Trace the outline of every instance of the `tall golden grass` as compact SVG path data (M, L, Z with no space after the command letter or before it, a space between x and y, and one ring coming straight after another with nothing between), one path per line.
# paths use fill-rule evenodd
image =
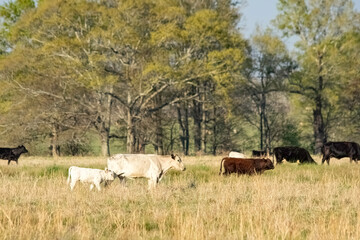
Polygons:
M128 180L124 186L117 180L101 192L89 190L89 185L78 184L72 193L66 183L68 166L74 165L87 167L102 168L106 167L106 158L62 158L55 160L49 158L21 157L18 166L12 164L8 167L5 160L0 162L0 239L328 239L360 239L360 164L350 164L348 158L340 161L332 159L330 166L322 165L314 166L285 163L262 175L250 176L232 176L226 177L218 175L221 157L183 157L188 169L184 172L169 171L155 190L148 191L146 180Z

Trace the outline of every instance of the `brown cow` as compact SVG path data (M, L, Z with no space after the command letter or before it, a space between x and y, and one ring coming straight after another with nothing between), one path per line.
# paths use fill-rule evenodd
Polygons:
M224 173L222 174L227 175L233 173L237 173L238 175L242 174L246 174L251 175L256 173L260 174L264 172L266 170L274 169L274 166L271 160L267 158L234 158L224 157L221 162L219 176L222 172L222 165L224 165Z

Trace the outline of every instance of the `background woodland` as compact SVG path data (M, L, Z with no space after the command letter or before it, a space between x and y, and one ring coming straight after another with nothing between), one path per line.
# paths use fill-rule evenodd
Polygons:
M0 146L14 147L23 143L32 155L107 155L120 152L165 154L176 152L186 155L199 154L220 154L229 150L248 151L255 149L269 149L281 145L301 146L317 154L325 141L360 141L360 16L350 0L278 0L279 14L268 28L258 28L249 40L244 38L240 26L244 4L228 0L46 0L12 0L0 6ZM296 37L297 41L293 49L289 50L283 41L288 37Z

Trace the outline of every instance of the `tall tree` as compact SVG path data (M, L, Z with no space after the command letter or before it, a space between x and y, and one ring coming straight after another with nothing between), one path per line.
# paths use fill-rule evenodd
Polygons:
M275 128L279 126L279 121L285 121L281 113L284 109L278 106L284 106L283 100L286 96L283 94L285 83L294 68L294 64L288 54L285 44L269 29L263 31L258 28L251 39L251 49L250 54L251 58L248 67L244 72L246 76L245 84L239 86L240 90L243 94L242 100L239 100L240 104L236 107L249 123L257 127L259 131L260 142L260 149L265 150L270 150L273 137L276 135Z
M35 1L33 0L17 0L13 1L10 1L6 2L1 6L0 7L0 20L1 18L0 25L0 55L8 52L11 51L12 45L10 41L8 40L11 27L15 24L22 14L28 10L31 9L35 8Z
M290 82L291 88L291 92L300 94L306 98L313 109L313 116L314 148L315 153L319 153L321 147L326 141L328 136L327 131L327 124L325 118L331 111L329 98L336 89L336 80L332 76L334 66L331 61L332 55L330 50L335 42L344 34L354 30L359 24L358 14L354 10L352 0L331 0L327 1L321 0L280 0L278 4L278 9L280 13L275 20L276 25L282 30L285 36L296 36L300 39L296 45L298 51L298 60L300 65L301 73L294 75Z

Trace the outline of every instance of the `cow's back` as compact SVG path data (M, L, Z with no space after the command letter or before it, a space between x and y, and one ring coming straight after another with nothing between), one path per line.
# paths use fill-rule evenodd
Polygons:
M345 157L349 157L354 156L360 159L360 147L358 143L354 142L328 142L323 145L323 146L321 150L323 155L327 157L334 157L339 159Z
M101 176L101 171L103 170L95 169L85 168L73 166L69 168L69 176L70 174L72 178L85 182L91 181L95 178L100 178Z
M108 169L113 171L119 176L131 178L142 177L149 177L150 171L158 171L161 167L157 155L151 154L116 154L108 159Z
M0 148L0 159L8 159L12 154L12 152L10 148Z
M243 153L232 151L229 153L229 157L232 158L246 158L246 157Z
M233 173L244 174L249 174L255 171L255 165L253 160L244 158L237 158L225 157L227 158L223 158L224 164L223 162L224 168L224 173L225 175Z

